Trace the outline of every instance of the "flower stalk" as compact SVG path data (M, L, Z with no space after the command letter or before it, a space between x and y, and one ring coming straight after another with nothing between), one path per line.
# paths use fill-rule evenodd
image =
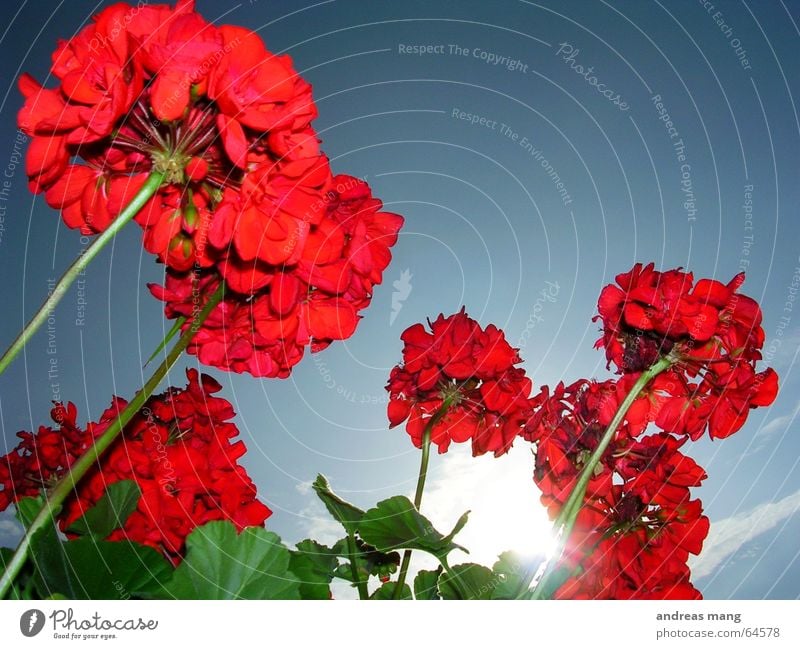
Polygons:
M535 586L532 595L532 599L541 599L551 586L555 566L562 554L573 529L589 483L593 474L603 455L632 404L642 391L654 378L673 365L676 359L668 355L662 357L640 375L623 401L606 429L599 443L585 464L573 489L553 525L553 533L557 540L555 548L545 567L540 579Z
M42 324L48 319L49 315L64 296L69 288L98 254L116 235L144 206L163 183L164 173L155 172L150 174L146 181L131 201L104 232L100 234L84 252L77 257L60 278L50 294L0 359L0 375L4 372L15 358L23 349Z
M359 599L364 600L370 599L366 581L360 576L357 560L357 549L354 532L349 532L347 539L348 557L350 562L352 581L356 585L359 595Z
M450 406L452 397L446 397L438 411L433 415L423 431L420 466L414 499L414 504L418 511L421 505L427 475L430 456L431 436L433 428L436 424L446 413ZM412 551L408 548L404 552L398 577L395 588L392 595L392 599L399 599L407 577Z
M0 579L0 600L6 596L27 560L31 549L32 541L37 532L50 523L65 501L98 459L119 436L127 424L138 412L153 393L191 341L198 328L222 299L224 294L224 281L219 286L189 327L181 336L149 379L108 428L94 443L70 468L48 493L44 504L31 523Z

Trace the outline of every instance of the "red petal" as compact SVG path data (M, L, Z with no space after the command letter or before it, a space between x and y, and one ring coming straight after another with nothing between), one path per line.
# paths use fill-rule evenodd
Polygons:
M294 275L283 273L277 274L272 282L270 290L270 303L274 311L279 315L283 315L293 310L296 305L301 286L300 282Z
M47 191L45 197L47 202L51 207L59 209L71 204L79 200L86 186L91 183L96 182L97 172L90 168L84 165L70 165L60 177Z
M241 168L245 168L248 149L248 141L246 136L240 123L234 119L221 114L217 116L217 125L220 132L224 148L226 152L233 164Z
M304 308L305 323L309 333L316 339L327 340L345 340L354 333L358 320L355 310L347 301L335 298L322 300L312 300L307 303Z
M181 118L190 101L190 92L191 86L184 72L167 70L159 72L152 86L150 100L154 113L159 120L166 121L172 121Z
M411 409L411 402L404 399L391 399L388 404L387 411L390 427L395 427L407 419Z

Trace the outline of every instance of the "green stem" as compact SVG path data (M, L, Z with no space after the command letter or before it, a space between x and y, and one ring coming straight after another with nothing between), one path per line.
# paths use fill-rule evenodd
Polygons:
M431 436L433 427L446 412L450 405L450 399L445 399L439 409L432 417L430 421L424 430L422 440L422 450L420 466L415 493L414 502L415 507L419 510L421 505L423 493L427 475L430 456ZM407 574L409 568L412 551L408 548L404 552L398 577L395 588L393 592L392 599L399 599L406 580Z
M602 438L585 465L568 499L554 523L553 530L558 540L552 556L541 578L534 589L533 598L540 598L552 579L554 568L562 554L573 528L582 505L586 490L596 468L633 402L652 379L670 367L676 361L671 356L664 356L642 373L624 399L604 433Z
M0 374L2 374L29 341L34 334L48 318L55 307L66 294L70 286L85 270L88 265L97 255L114 237L143 207L158 189L165 175L159 172L153 172L130 202L104 232L100 234L84 252L76 258L64 273L47 298L0 359Z
M459 574L453 571L445 557L441 557L440 562L446 573L454 583L454 588L457 592L461 600L467 600L472 599L472 593L468 586L464 583Z
M53 515L75 488L83 476L92 468L99 457L117 438L127 424L145 403L188 345L196 332L197 327L204 322L212 310L222 299L224 292L224 281L220 285L186 331L182 335L150 378L103 434L95 440L92 446L73 464L65 475L59 480L48 494L44 504L31 523L0 579L0 601L5 597L26 561L31 548L32 540L38 531L50 522Z
M364 600L369 599L369 594L366 582L361 577L358 570L357 559L357 551L354 532L350 532L347 537L349 561L350 561L351 571L353 582L357 587L359 595L359 599Z

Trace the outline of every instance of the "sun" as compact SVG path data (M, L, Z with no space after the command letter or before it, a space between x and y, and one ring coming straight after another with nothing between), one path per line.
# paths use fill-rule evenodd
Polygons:
M422 505L422 511L440 530L447 531L464 511L470 510L469 522L454 540L469 550L469 554L453 555L451 563L469 561L491 566L501 552L512 550L526 560L543 559L551 554L554 547L552 524L539 500L540 492L532 480L533 458L529 445L520 445L501 458L487 456L472 458L467 447L451 447L447 454L433 459L429 471L429 483Z

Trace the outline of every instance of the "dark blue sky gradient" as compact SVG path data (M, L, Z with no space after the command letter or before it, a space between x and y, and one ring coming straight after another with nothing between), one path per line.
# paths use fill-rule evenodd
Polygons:
M388 208L407 217L392 263L354 337L300 363L289 380L262 380L212 371L239 412L237 420L249 449L245 462L274 514L268 525L291 541L313 530L311 498L303 486L320 471L360 506L414 487L418 458L403 430L387 431L384 383L401 350L400 334L407 325L465 306L472 317L504 328L537 386L589 375L607 377L603 353L591 349L599 331L592 321L600 288L637 261L654 261L661 270L679 266L726 282L742 268L748 272L744 291L762 302L769 360L781 376L782 392L773 407L754 412L745 428L730 440L697 442L690 448L710 476L698 492L713 523L727 519L740 548L718 539L699 584L711 598L795 598L799 595L796 509L800 501L797 372L794 366L800 342L800 307L792 302L800 280L800 221L798 217L800 126L797 107L800 4L793 2L689 2L500 1L198 2L205 17L258 29L271 50L291 53L298 70L313 84L320 115L315 124L336 172L366 177ZM52 329L41 331L0 381L0 420L8 446L17 431L45 423L53 396L76 402L82 420L97 418L115 393L129 398L148 376L142 365L170 325L145 285L163 279L163 269L141 250L139 229L132 225L95 262L57 309ZM105 3L69 2L3 3L0 102L0 172L10 184L0 208L0 275L4 280L0 344L5 347L43 298L49 284L86 244L40 198L28 194L14 119L21 102L13 80L24 70L44 81L56 39L68 37ZM408 269L412 291L391 323L393 284ZM186 356L172 372L171 381L182 386L184 368L197 362ZM410 54L412 46L434 46L429 54Z

